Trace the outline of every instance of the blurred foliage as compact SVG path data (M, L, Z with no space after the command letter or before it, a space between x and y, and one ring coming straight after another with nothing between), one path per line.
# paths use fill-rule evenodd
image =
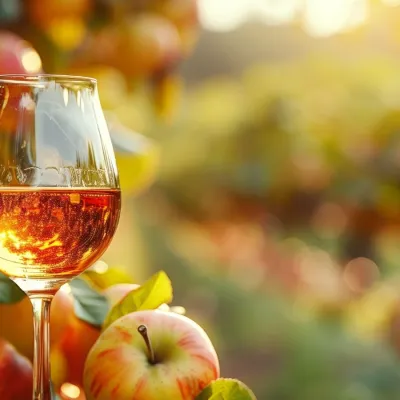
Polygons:
M260 399L396 399L398 391L399 318L398 241L400 234L398 152L400 148L399 77L396 64L391 57L365 57L350 62L344 57L331 58L320 53L300 60L254 66L246 70L241 77L213 77L186 92L177 119L159 135L159 126L155 126L153 133L163 150L158 181L138 203L140 218L153 265L163 265L178 288L175 298L213 331L227 375L238 377L251 385Z
M251 386L260 400L315 400L395 400L400 392L400 285L398 269L400 232L400 79L397 54L385 55L385 48L351 54L348 44L379 42L389 37L398 45L398 9L384 9L380 1L370 2L380 24L365 24L329 42L335 52L323 51L324 43L303 57L251 66L239 76L218 76L186 90L175 66L193 50L198 32L195 1L169 0L130 1L104 0L14 0L0 0L1 27L26 39L37 49L46 72L75 73L97 78L120 169L125 209L133 214L121 220L122 232L113 246L128 274L117 268L89 272L94 283L102 289L114 283L137 282L130 277L145 269L141 260L128 263L129 250L142 236L153 271L165 269L175 285L174 298L209 332L221 358L223 376L236 376ZM16 56L23 44L14 42L14 57L4 51L6 40L0 40L0 70L27 66ZM151 186L158 173L157 182L133 204L131 198ZM142 234L132 233L133 222Z
M296 191L303 192L315 197L322 192L331 198L340 197L350 205L355 204L375 208L389 214L396 212L396 184L398 177L396 171L396 146L398 142L399 106L398 93L400 85L396 65L391 59L379 58L361 59L350 64L342 59L319 56L301 61L253 67L246 71L241 80L226 77L210 79L187 95L180 119L159 138L166 151L161 170L161 180L167 184L188 175L197 176L190 193L202 192L205 185L219 183L226 189L239 194L273 198L276 192L284 197ZM187 178L178 187L191 184Z

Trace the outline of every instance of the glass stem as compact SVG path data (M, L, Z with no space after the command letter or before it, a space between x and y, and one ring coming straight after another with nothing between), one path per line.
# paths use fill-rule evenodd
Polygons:
M34 349L33 372L33 400L52 400L51 389L50 356L50 309L53 296L51 295L31 295L30 298L33 308L34 330Z

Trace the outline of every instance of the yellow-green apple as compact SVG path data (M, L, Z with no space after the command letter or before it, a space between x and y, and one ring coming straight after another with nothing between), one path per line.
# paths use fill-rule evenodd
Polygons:
M84 386L86 394L89 400L124 400L128 398L134 400L192 400L212 381L219 377L219 364L217 355L209 338L202 328L189 318L174 313L157 310L147 310L128 314L118 319L105 330L92 348L87 358L84 373Z
M0 400L23 400L31 398L32 394L32 385L33 380L32 373L32 366L29 360L17 352L17 350L8 342L0 338Z

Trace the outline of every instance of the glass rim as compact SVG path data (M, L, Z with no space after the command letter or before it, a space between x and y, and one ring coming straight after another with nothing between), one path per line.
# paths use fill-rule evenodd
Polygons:
M14 84L32 86L49 82L61 83L80 84L86 84L97 85L97 80L94 78L83 76L76 75L56 74L0 74L0 84Z

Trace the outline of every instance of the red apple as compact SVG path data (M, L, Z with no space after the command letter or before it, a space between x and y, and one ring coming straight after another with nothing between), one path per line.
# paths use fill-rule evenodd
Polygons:
M67 370L65 378L66 382L82 387L83 373L85 361L90 350L100 335L100 329L97 328L75 317L71 324L65 329L64 335L58 343L61 353L65 360Z
M83 370L86 358L91 348L98 338L100 334L100 329L85 322L79 319L73 314L64 327L62 334L55 343L52 344L51 349L52 374L54 387L58 391L63 383L68 383L82 388L83 382Z
M35 74L42 71L42 62L36 50L27 42L20 37L10 32L0 30L0 74ZM20 113L16 111L19 107L21 96L25 92L29 92L28 88L18 85L9 86L5 87L4 84L0 89L0 134L4 133L13 135L17 130ZM27 116L30 114L27 111Z
M173 313L155 310L133 312L124 316L117 320L105 330L91 350L86 361L84 373L84 386L88 400L123 400L127 399L138 400L192 400L212 381L219 377L219 364L217 355L211 342L204 330L189 318Z
M24 297L20 302L13 304L0 304L0 336L13 344L19 352L30 359L33 359L33 315L31 302L28 297ZM63 290L59 290L54 297L51 308L51 332L50 336L52 344L60 340L63 335L66 328L74 317L73 299L71 295Z
M108 300L111 307L115 305L121 300L129 293L134 290L141 286L137 284L126 283L122 283L120 284L116 284L109 287L104 290L103 293L106 297Z
M32 365L26 358L19 354L15 348L9 343L2 339L0 339L0 400L21 400L30 399L32 395L33 382Z

